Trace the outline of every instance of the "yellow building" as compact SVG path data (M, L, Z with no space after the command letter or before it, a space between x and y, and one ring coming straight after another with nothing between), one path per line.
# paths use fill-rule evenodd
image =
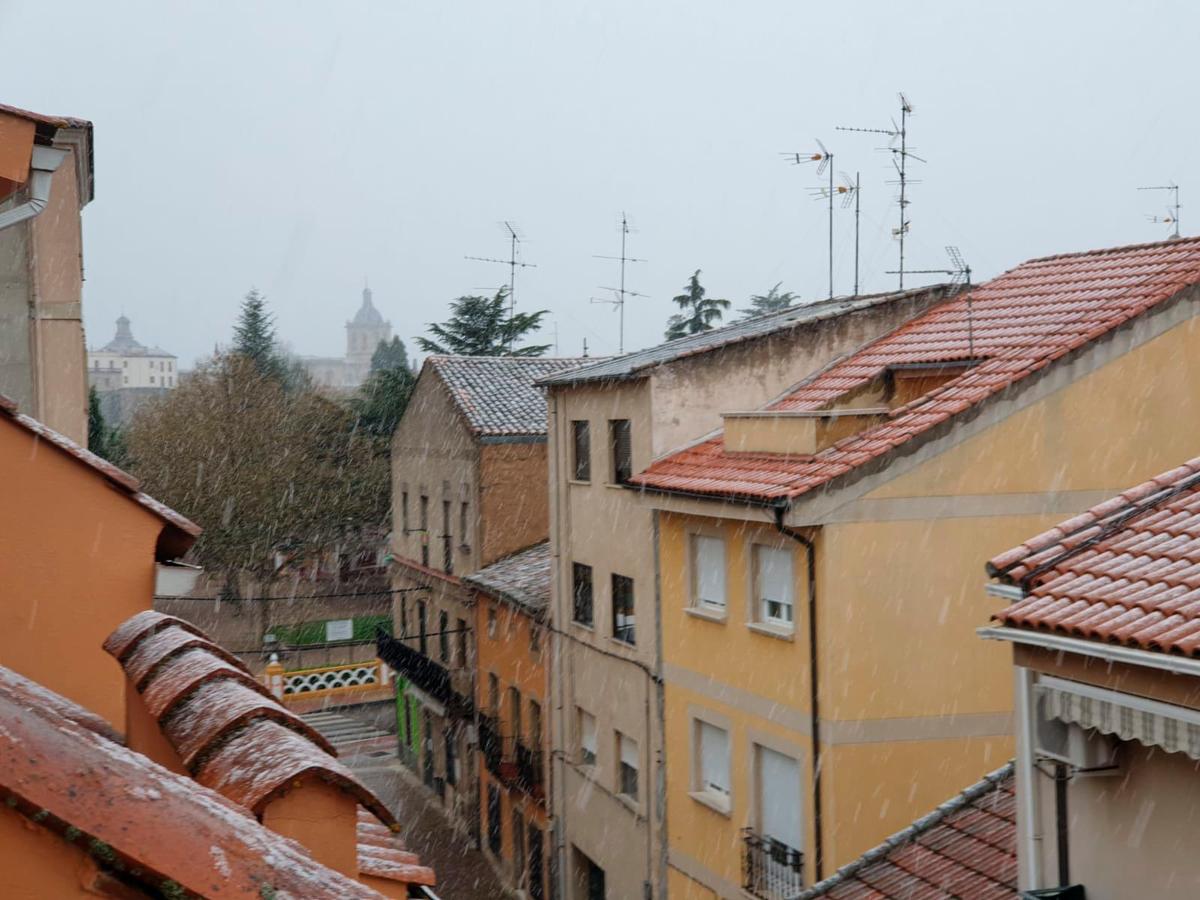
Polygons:
M978 593L982 560L1195 453L1200 430L1200 238L1031 261L939 306L805 380L764 410L729 410L718 433L659 459L631 481L656 511L664 697L669 896L781 898L818 880L1013 755L1010 663L1002 651L971 643L974 628L989 611Z

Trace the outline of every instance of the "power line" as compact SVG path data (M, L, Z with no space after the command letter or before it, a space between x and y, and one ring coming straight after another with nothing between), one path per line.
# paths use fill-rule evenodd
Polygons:
M293 601L300 600L346 598L404 594L429 591L429 587L422 587L399 589L384 589L369 591L306 595L289 595L258 597L206 597L159 595L153 595L154 600L177 600L217 602L278 601Z

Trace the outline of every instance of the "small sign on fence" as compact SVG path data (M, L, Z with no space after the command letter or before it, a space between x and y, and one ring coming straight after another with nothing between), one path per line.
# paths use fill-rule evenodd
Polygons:
M353 639L353 619L341 619L339 620L330 620L326 621L326 641L329 642L347 640Z

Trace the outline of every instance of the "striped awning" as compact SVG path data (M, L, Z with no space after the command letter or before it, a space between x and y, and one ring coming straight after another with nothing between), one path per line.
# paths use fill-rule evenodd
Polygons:
M1038 682L1037 689L1045 718L1071 723L1125 740L1131 740L1171 752L1181 752L1200 761L1200 711L1044 675Z

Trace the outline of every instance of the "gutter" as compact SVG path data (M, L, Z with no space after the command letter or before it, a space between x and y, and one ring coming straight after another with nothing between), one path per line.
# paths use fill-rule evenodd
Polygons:
M808 594L808 628L810 667L810 726L813 748L812 788L814 804L814 880L820 882L823 877L824 854L823 849L819 691L819 679L817 625L817 600L815 550L813 541L801 533L786 526L783 521L788 508L787 503L774 505L774 525L777 531L800 544L806 550Z
M979 628L975 631L980 638L992 640L1006 640L1016 644L1038 647L1059 652L1066 652L1098 659L1111 663L1119 663L1165 671L1200 678L1200 659L1131 648L1124 646L1042 632L1000 626Z
M29 199L13 208L0 213L0 231L37 216L46 208L50 196L52 176L68 155L68 151L52 147L33 145L28 183Z

